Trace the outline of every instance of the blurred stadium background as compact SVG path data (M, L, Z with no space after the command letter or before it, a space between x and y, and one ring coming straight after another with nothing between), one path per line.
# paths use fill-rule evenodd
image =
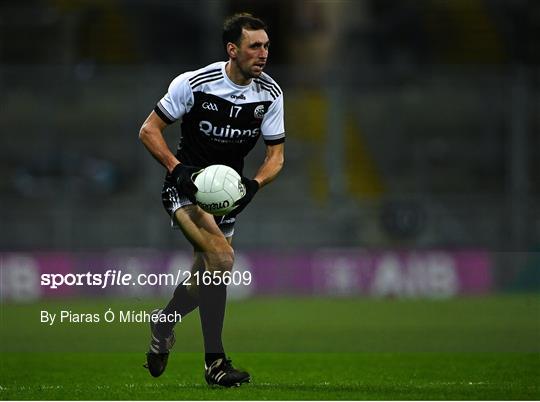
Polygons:
M148 309L169 298L171 287L60 288L53 290L40 286L40 273L101 272L112 268L132 273L157 273L189 268L191 250L179 232L171 230L159 196L164 172L138 141L138 128L177 74L225 58L220 39L222 18L236 11L249 11L268 21L272 43L267 72L279 82L286 96L286 164L281 176L258 196L237 223L235 269L252 271L254 284L230 289L229 317L225 329L225 343L235 352L306 352L312 355L297 358L281 379L283 356L244 357L247 368L256 366L260 385L226 398L325 399L476 399L539 399L540 299L540 4L531 0L367 0L335 1L267 0L182 1L162 0L33 0L0 3L0 118L3 142L0 160L0 321L0 399L102 399L179 398L176 379L199 383L199 354L171 367L172 375L156 386L142 369L118 371L118 365L139 368L148 337L146 324L49 326L39 323L39 310L66 308L79 312L101 312L106 308ZM200 335L195 319L185 322L175 351L201 353ZM70 356L58 352L130 351L105 363L100 355ZM264 153L263 144L248 159L246 172L253 175ZM194 388L179 397L213 399L223 397ZM167 130L167 139L173 148L180 134L178 125ZM281 394L267 393L274 383L283 385ZM322 377L330 364L334 377Z
M307 259L327 248L346 248L356 250L444 250L443 258L460 259L452 253L473 250L490 273L490 289L540 288L540 198L540 147L539 46L540 6L527 0L319 1L48 1L6 1L0 7L0 86L2 97L0 112L4 142L1 151L0 250L34 258L36 265L44 264L34 253L46 251L61 253L124 250L129 258L138 250L189 251L179 233L171 231L160 201L162 171L137 139L140 125L176 74L225 57L219 40L222 17L246 9L266 19L271 29L272 47L268 71L282 86L286 94L287 155L284 172L240 219L235 240L237 251L272 250L299 252ZM16 298L18 275L6 274L11 254L4 254L3 298ZM263 145L249 159L247 172L253 174L261 159ZM342 260L341 283L347 286L347 266L355 263L354 258ZM179 127L169 128L167 138L173 148L178 137Z

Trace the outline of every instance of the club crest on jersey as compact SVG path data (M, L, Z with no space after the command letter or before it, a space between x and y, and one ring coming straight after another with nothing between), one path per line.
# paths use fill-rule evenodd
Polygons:
M264 105L259 105L255 108L254 113L254 117L258 119L262 119L264 117L265 111Z
M202 104L202 108L207 110L218 111L218 108L216 104L211 102L203 102Z

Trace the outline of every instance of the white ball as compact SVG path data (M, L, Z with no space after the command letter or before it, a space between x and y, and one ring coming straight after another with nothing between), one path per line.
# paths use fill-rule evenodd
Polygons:
M195 196L198 205L205 211L214 215L220 216L225 215L233 210L235 202L245 195L245 186L242 184L240 175L233 169L225 165L211 165L202 170L195 178L194 182L198 190Z

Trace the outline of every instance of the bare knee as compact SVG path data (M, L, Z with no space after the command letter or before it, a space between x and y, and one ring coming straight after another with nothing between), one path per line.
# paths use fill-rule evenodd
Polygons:
M206 270L213 272L223 272L232 271L234 262L234 251L232 247L227 243L217 246L213 247L208 251L205 254Z

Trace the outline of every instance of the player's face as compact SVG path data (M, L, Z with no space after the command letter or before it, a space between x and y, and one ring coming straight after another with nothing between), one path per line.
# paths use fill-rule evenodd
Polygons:
M260 76L267 62L269 46L269 39L265 30L249 30L243 29L243 32L239 47L237 48L236 57L236 63L241 73L246 79L255 78Z

